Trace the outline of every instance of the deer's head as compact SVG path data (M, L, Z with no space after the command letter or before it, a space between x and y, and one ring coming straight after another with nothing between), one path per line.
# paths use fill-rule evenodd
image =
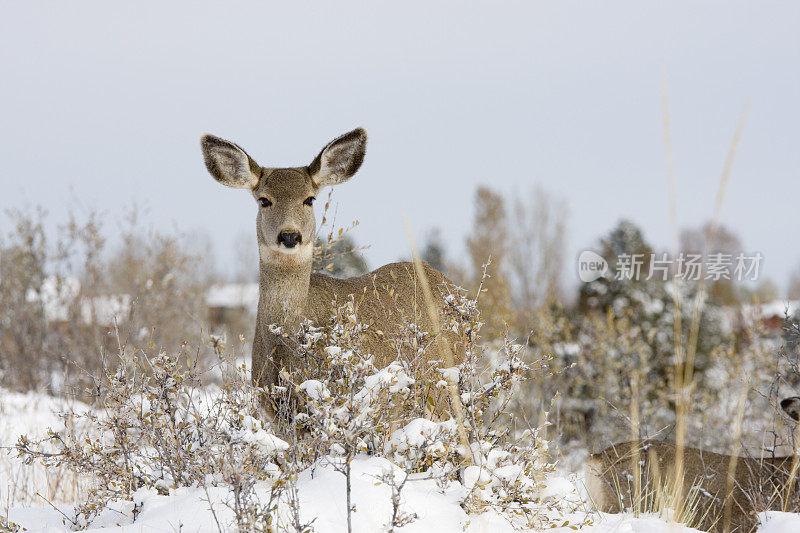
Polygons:
M261 167L238 145L206 133L201 139L201 145L207 169L217 181L229 187L250 190L257 204L257 235L262 262L286 265L311 262L315 232L314 200L322 187L341 183L353 176L362 164L365 153L367 134L363 128L358 128L331 141L308 166L289 168L273 168Z
M796 421L800 421L800 397L795 396L783 399L780 403L780 406L789 417Z

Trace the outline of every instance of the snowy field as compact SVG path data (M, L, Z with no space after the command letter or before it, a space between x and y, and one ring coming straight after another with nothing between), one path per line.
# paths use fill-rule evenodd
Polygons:
M68 408L80 411L87 406L32 393L20 394L0 390L0 474L0 518L16 524L28 531L60 532L75 530L69 519L73 516L72 503L78 501L86 488L85 482L68 472L23 465L14 455L12 448L20 434L43 435L46 428L64 426L54 411ZM118 532L212 532L233 530L233 513L226 503L231 495L224 489L183 488L162 496L151 490L138 490L133 502L118 503L105 510L89 524L87 531ZM503 517L491 511L476 515L467 515L460 504L467 491L461 484L453 483L441 489L434 480L421 476L409 480L402 491L401 511L418 517L400 530L411 532L509 532L516 531ZM592 520L581 530L593 533L629 532L652 533L697 531L655 516L603 515L593 512L584 495L580 473L553 475L548 482L547 495L554 499L567 499L575 513L567 518L573 525ZM331 466L321 463L300 473L297 486L301 522L309 523L316 532L346 532L345 477ZM385 531L392 513L391 488L378 480L387 473L399 470L384 458L361 456L353 462L352 490L354 510L353 531L364 532ZM761 533L800 532L800 516L774 512L762 516ZM571 527L561 527L552 531L564 533L575 530Z

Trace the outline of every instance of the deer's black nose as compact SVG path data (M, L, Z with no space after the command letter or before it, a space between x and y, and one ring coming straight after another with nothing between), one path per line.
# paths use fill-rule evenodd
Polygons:
M298 233L293 233L283 232L278 235L278 243L283 245L288 248L292 248L301 243L303 237Z

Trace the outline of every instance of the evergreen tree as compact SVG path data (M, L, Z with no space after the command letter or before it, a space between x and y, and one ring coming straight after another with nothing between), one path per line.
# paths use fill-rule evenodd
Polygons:
M349 235L344 234L330 241L325 241L318 246L319 253L315 253L313 268L313 272L323 272L337 278L346 278L363 275L369 271L368 266L358 247Z

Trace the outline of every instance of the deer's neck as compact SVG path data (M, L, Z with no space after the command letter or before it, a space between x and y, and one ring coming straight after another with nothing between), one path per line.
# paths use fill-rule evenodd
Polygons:
M270 325L282 326L287 333L295 332L307 305L312 266L310 261L307 265L299 264L291 268L273 265L262 261L260 270L260 290L255 332L252 353L252 379L254 384L264 386L278 383L278 374L280 369L287 366L291 368L292 352L278 336L271 332Z
M260 293L258 311L257 327L268 328L270 324L294 326L304 313L307 304L312 266L311 262L288 266L278 265L262 262L260 269Z

